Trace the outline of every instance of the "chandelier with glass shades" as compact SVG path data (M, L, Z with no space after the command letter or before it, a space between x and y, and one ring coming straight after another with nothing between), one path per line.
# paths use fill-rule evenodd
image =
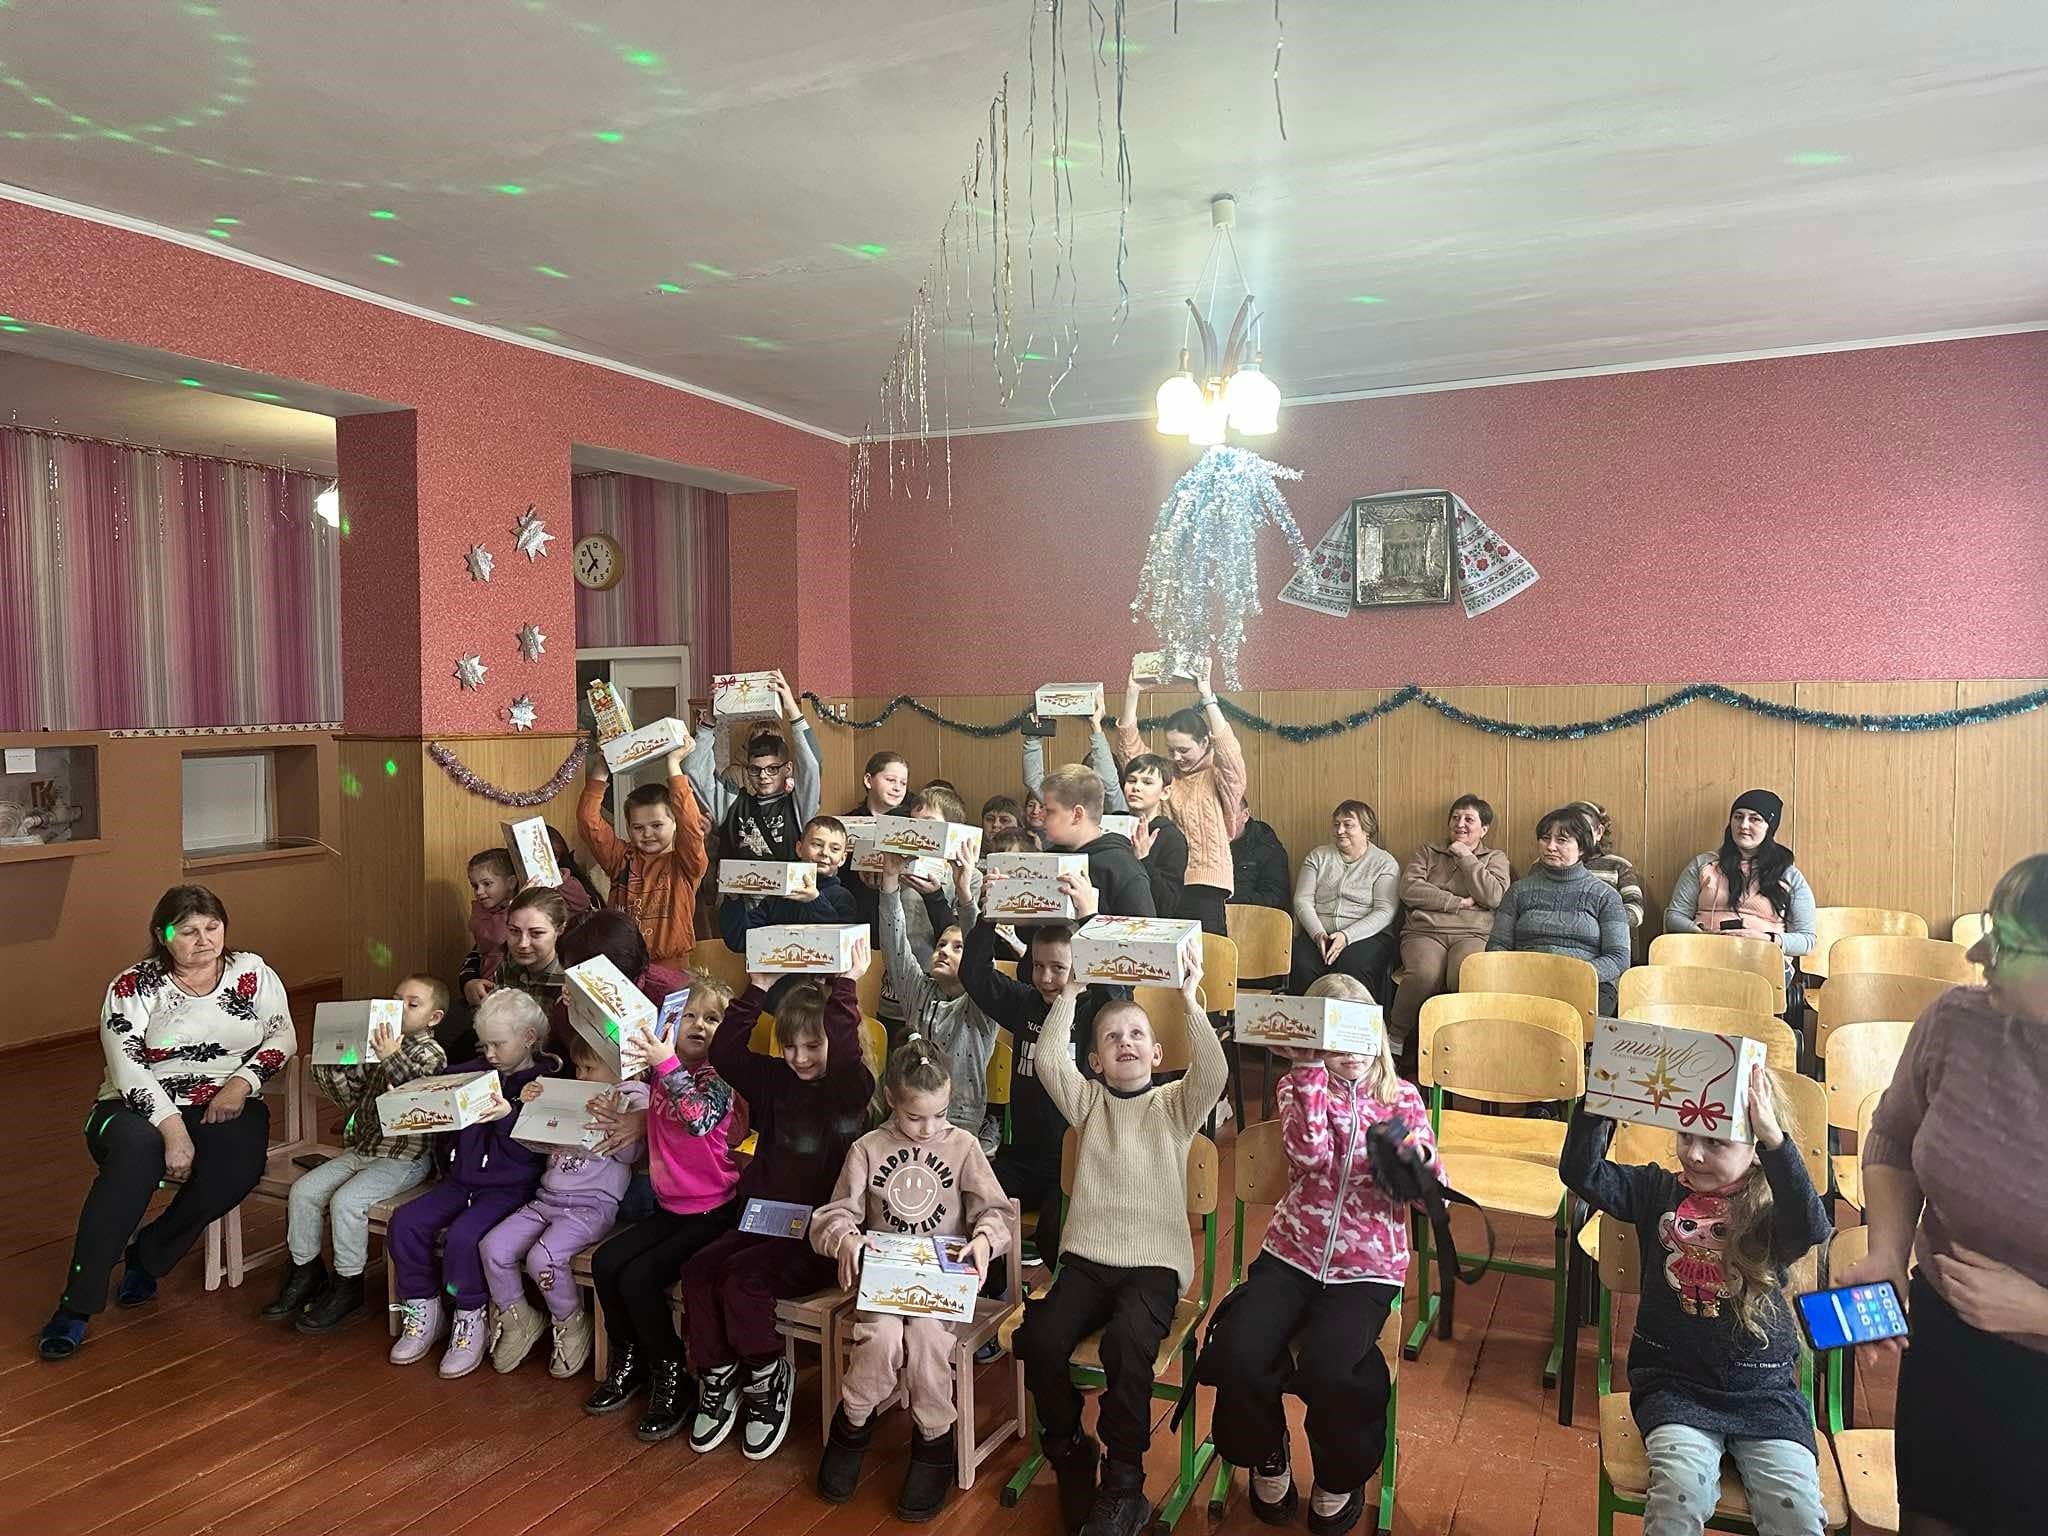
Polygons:
M1194 446L1208 447L1223 443L1227 430L1250 438L1275 432L1280 398L1278 388L1262 369L1262 314L1254 311L1254 301L1234 245L1235 198L1226 194L1211 199L1212 241L1195 286L1199 294L1205 279L1210 287L1206 314L1190 296L1178 371L1160 386L1155 397L1159 433L1186 438ZM1220 354L1209 316L1213 314L1222 275L1221 262L1226 251L1243 296ZM1199 376L1191 369L1189 341L1197 334L1201 342L1202 368Z

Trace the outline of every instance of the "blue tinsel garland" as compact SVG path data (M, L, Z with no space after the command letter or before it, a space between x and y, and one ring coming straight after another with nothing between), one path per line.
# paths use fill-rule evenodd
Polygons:
M1809 709L1767 700L1719 684L1690 684L1658 700L1602 719L1562 725L1538 725L1501 720L1469 712L1416 685L1407 685L1378 703L1334 720L1304 726L1270 721L1223 698L1218 705L1235 725L1295 743L1315 741L1359 729L1411 703L1420 703L1449 720L1495 735L1530 741L1580 740L1638 726L1700 699L1780 721L1829 729L1885 733L1916 733L1991 722L2048 707L2048 687L2008 699L1956 709L1892 715L1857 714ZM873 719L853 720L827 712L817 694L807 691L803 695L827 721L863 731L882 727L899 708L906 708L946 729L974 738L991 739L1019 732L1031 717L1028 708L997 724L954 721L909 695L898 695ZM1140 719L1142 730L1164 725L1164 716Z

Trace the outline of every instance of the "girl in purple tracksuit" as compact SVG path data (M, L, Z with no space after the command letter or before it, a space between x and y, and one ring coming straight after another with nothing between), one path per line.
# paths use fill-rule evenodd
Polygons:
M604 1156L579 1148L557 1148L548 1154L547 1167L535 1198L504 1219L486 1235L480 1251L493 1307L492 1362L497 1372L509 1372L521 1364L545 1330L540 1312L526 1298L521 1270L533 1277L545 1301L552 1328L551 1375L565 1378L578 1374L587 1362L592 1346L592 1318L583 1308L570 1266L576 1254L608 1236L645 1141L637 1138ZM572 1034L567 1048L576 1079L587 1082L616 1081L609 1068L579 1035ZM649 1100L646 1082L618 1083L615 1096L619 1109L644 1112ZM541 1092L538 1078L522 1089L521 1100L530 1101Z
M547 1030L546 1015L530 994L509 988L490 993L476 1012L475 1027L482 1057L451 1069L456 1074L496 1070L504 1097L477 1122L444 1139L435 1156L441 1180L393 1214L387 1237L387 1251L400 1297L401 1330L389 1356L393 1364L410 1364L426 1356L441 1335L444 1291L454 1304L448 1347L439 1367L442 1377L467 1375L483 1360L488 1292L480 1250L484 1235L532 1197L546 1164L546 1154L513 1141L523 1087L539 1077L561 1074L559 1059L539 1052Z

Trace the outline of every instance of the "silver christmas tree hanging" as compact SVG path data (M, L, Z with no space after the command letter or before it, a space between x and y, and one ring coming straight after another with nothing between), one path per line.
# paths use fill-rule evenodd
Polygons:
M1260 526L1270 521L1288 539L1298 571L1308 565L1310 554L1277 482L1302 478L1300 471L1267 461L1250 450L1216 445L1182 477L1159 509L1132 609L1134 623L1141 614L1150 619L1169 663L1177 670L1208 654L1219 664L1225 687L1242 687L1238 664L1247 618L1260 613L1255 547Z

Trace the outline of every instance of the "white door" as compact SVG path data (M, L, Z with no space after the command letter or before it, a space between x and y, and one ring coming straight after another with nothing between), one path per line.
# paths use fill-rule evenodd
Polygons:
M639 647L613 650L578 650L579 688L585 688L593 678L607 677L636 727L667 717L689 721L689 653L687 647L665 648ZM653 759L622 776L612 792L612 817L615 829L624 836L623 804L627 794L640 783L658 781L665 770L662 759Z

